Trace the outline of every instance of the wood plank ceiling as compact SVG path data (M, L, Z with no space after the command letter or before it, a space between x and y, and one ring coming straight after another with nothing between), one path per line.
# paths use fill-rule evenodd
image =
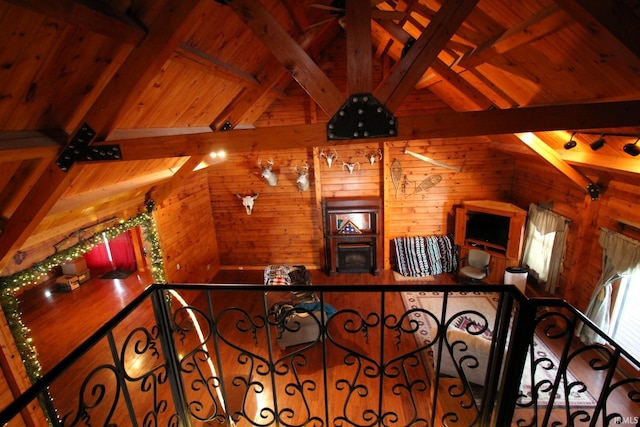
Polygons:
M0 163L0 229L0 270L35 230L47 223L45 218L138 194L159 198L164 193L157 183L189 174L212 151L225 150L230 154L262 149L327 145L326 121L338 111L352 93L370 93L398 119L398 133L386 140L400 140L487 135L496 149L519 155L538 154L588 193L595 174L606 174L633 181L640 172L639 160L623 152L623 146L633 142L640 129L640 0L528 0L516 3L503 0L354 0L330 2L326 0L82 0L0 0ZM303 88L319 112L289 126L268 127L259 119L275 103L285 103L296 84ZM95 133L86 138L95 147L119 144L115 162L80 162L65 171L59 165L60 155L70 142L79 143L78 131L86 123ZM425 115L404 104L409 94L436 94L451 111ZM325 46L346 40L343 58L322 56ZM595 153L588 145L602 133L626 135L608 137L606 146ZM332 81L330 69L347 68L347 83ZM373 84L372 61L382 65L383 79ZM577 148L565 151L564 146L576 129L587 133L576 133Z

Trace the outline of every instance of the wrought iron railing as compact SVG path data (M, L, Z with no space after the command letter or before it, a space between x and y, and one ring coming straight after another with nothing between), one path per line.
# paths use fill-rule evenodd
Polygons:
M238 285L153 285L0 413L0 423L20 424L21 410L37 400L51 425L194 426L230 425L249 426L432 426L455 425L508 426L604 425L625 423L636 425L640 411L640 378L624 374L623 364L638 369L638 362L562 300L526 298L512 285L440 285L312 286L314 298L298 303L289 291L309 291L308 287L273 287ZM606 344L584 344L575 336L578 327L594 329Z

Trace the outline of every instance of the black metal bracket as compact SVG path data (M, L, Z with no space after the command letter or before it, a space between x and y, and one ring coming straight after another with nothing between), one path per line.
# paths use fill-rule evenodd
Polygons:
M592 200L598 200L600 192L600 191L599 187L595 184L593 183L589 183L587 187L587 189L590 195Z
M327 140L334 140L357 139L387 137L397 135L397 120L394 115L390 112L370 93L350 95L348 100L330 120L327 125Z
M227 120L222 126L219 130L222 131L227 131L233 129L233 126L231 122Z
M121 155L120 146L116 144L108 145L101 145L91 146L89 145L95 136L95 132L88 124L84 123L76 133L58 158L56 164L66 173L74 163L78 162L101 161L121 160Z
M410 36L409 38L403 47L401 54L401 57L403 57L407 54L410 49L414 44L416 41L416 39Z

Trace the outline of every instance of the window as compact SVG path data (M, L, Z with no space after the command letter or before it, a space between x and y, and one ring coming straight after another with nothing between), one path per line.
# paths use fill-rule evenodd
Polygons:
M550 293L555 293L558 280L561 270L568 227L570 221L566 218L556 214L547 209L531 204L529 208L522 263L529 270L529 274L544 286L544 290Z
M618 283L618 287L614 285L613 292L613 307L610 325L609 334L613 339L636 359L640 361L640 335L638 332L638 326L640 323L640 310L637 309L640 302L640 274L623 277Z
M528 253L537 254L537 256L528 257L526 264L536 275L538 280L546 282L549 275L550 259L555 239L555 232L551 232L544 235L540 233L537 229L533 228L528 237L530 239L528 242L530 250Z

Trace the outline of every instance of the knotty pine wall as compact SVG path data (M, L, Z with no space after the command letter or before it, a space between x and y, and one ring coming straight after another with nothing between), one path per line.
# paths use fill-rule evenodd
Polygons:
M385 268L389 268L389 242L393 237L453 233L454 206L465 200L510 200L513 175L513 162L509 156L490 149L488 141L482 137L461 139L412 141L408 146L410 150L463 169L459 172L429 164L404 153L406 143L364 143L336 146L338 156L331 168L319 154L323 150L328 153L329 145L308 150L300 149L283 150L276 153L251 153L240 156L232 156L223 163L209 169L209 184L213 214L222 268L260 269L269 264L282 263L298 263L317 268L324 267L320 201L324 198L380 197L384 202ZM276 187L269 187L260 176L257 160L274 159L274 170L280 179ZM299 192L296 186L295 165L305 161L311 166L309 192ZM397 195L390 177L391 162L396 158L401 162L407 182L406 189L398 188ZM252 215L247 215L236 194L245 195L259 193ZM422 180L432 175L439 175L443 178L435 187L419 191L414 191ZM379 150L384 158L371 165L365 153ZM360 163L350 174L342 162Z
M185 185L176 190L164 201L157 208L154 213L165 266L166 279L170 283L208 283L219 269L218 245L209 195L209 182L206 170L200 170L186 180Z
M601 273L602 259L602 249L598 242L601 227L617 231L635 239L640 239L640 232L631 228L621 229L619 219L640 225L640 186L630 183L628 177L618 177L598 183L601 189L600 197L595 201L584 194L574 183L541 160L534 157L517 157L513 187L513 203L523 208L528 208L529 203L546 203L553 202L553 211L571 220L562 273L559 280L559 288L556 295L565 299L580 310L585 310L594 288ZM588 176L595 182L599 179L596 175Z

